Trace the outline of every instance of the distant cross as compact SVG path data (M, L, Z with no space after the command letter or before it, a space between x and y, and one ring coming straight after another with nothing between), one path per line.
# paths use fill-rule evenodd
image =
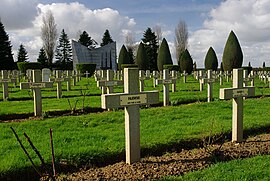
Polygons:
M3 91L3 101L7 100L9 95L8 90L8 83L11 82L13 83L16 82L16 79L10 78L8 78L8 74L7 70L2 70L1 73L2 74L2 78L0 79L0 83L2 83Z
M145 75L145 71L143 70L139 70L139 82L140 92L143 92L144 90L144 80L146 79Z
M139 72L138 68L124 68L124 93L110 94L105 94L101 95L101 101L103 109L125 107L125 128L126 150L126 163L131 164L140 161L140 118L139 105L145 105L154 104L159 102L159 95L158 91L139 92Z
M188 73L186 73L185 69L183 72L183 82L186 83L186 78L187 80Z
M172 70L171 73L171 78L175 80L175 81L172 82L172 92L176 92L176 86L177 76L177 72L174 70Z
M163 104L164 106L168 106L170 104L169 97L169 84L175 83L176 81L175 79L171 79L169 75L169 71L168 69L164 69L163 72L163 79L159 79L157 80L157 84L163 84Z
M42 102L41 89L44 88L52 88L53 86L53 82L41 82L41 71L39 70L33 70L32 73L33 81L31 82L26 82L20 83L20 89L31 89L33 90L34 102L34 115L37 116L41 116L42 114Z
M159 75L158 71L153 71L152 75L153 79L153 87L156 87L157 83L157 80L159 76L158 73Z
M232 125L232 141L235 142L242 142L243 140L243 97L255 96L255 87L243 87L243 69L233 69L233 88L226 88L220 89L220 99L229 99L233 98Z
M204 72L201 70L199 70L199 76L198 77L200 85L200 91L202 92L204 88L203 80L205 77Z
M88 79L90 74L87 70L84 74L85 74L87 79Z
M250 76L249 77L248 70L243 70L243 78L244 76L243 81L243 85L244 87L248 86L249 82L251 83L251 86L254 86L254 80L253 71L250 72Z
M113 88L114 86L118 86L123 85L123 81L119 80L113 80L114 74L115 73L111 70L107 70L106 77L107 75L106 80L101 80L97 81L97 87L104 87L104 91L103 93L105 92L105 88L107 90L107 94L109 94L113 93Z
M50 81L55 82L57 85L57 97L58 99L62 98L62 82L68 81L67 80L67 78L63 78L62 75L62 71L60 70L56 70L56 78L50 78Z
M206 83L208 84L207 99L208 102L211 102L213 98L213 83L215 82L215 78L213 78L212 71L213 70L208 70L207 73L207 78L203 78L202 81L203 84L207 84Z

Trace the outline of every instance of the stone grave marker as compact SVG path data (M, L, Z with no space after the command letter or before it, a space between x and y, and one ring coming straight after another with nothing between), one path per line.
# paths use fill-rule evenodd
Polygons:
M198 76L200 87L200 91L202 92L204 88L203 80L205 77L203 70L199 70L199 76Z
M243 70L243 85L244 87L248 86L249 82L251 85L252 86L254 86L254 80L253 71L250 72L250 76L248 73L248 70Z
M8 84L9 82L13 83L17 81L16 80L15 78L8 78L8 72L7 70L3 70L1 71L2 77L0 80L0 83L2 83L3 91L3 101L9 100L8 99L9 95L8 88Z
M159 75L158 71L154 70L152 74L153 80L153 87L156 87L157 83L157 78L158 80Z
M144 80L146 79L145 75L145 71L143 70L139 70L139 82L140 92L143 92L144 90Z
M139 105L145 105L154 104L159 102L159 95L158 91L139 92L139 72L138 68L124 68L124 93L110 94L105 94L101 95L101 101L103 109L116 108L124 107L125 111L125 137L126 159L126 163L131 164L140 161L140 118Z
M68 78L63 78L62 75L62 71L60 70L56 70L56 78L50 78L50 81L55 82L57 85L57 97L59 100L62 96L62 82L64 82L68 80Z
M255 96L255 87L243 87L243 69L239 68L241 69L233 69L233 88L226 88L220 89L220 99L232 99L233 97L232 110L232 142L242 142L243 140L243 97Z
M202 81L203 84L207 84L206 83L208 84L207 93L207 102L211 102L213 99L213 84L216 80L214 77L213 79L212 70L208 70L207 73L207 78L203 78Z
M46 88L52 88L53 86L53 82L42 82L41 79L42 79L41 75L41 71L39 70L33 70L32 72L33 76L32 74L33 79L32 82L24 82L20 83L20 89L22 90L27 89L31 89L33 90L34 102L34 115L37 116L41 116L42 114L42 100L41 89Z
M107 70L106 76L106 80L101 80L97 81L97 87L104 87L104 92L101 93L104 94L107 92L107 94L109 94L113 93L113 88L114 86L118 86L123 85L123 81L121 80L113 80L114 74L115 73L111 70ZM105 93L105 89L107 90Z
M176 83L176 80L175 79L171 79L169 74L169 70L168 69L164 69L163 72L163 79L159 79L157 80L157 84L163 84L163 104L164 106L168 106L170 104L169 97L169 84Z
M172 92L176 92L176 86L177 76L177 72L174 70L172 70L171 73L171 78L175 80L175 81L172 82Z
M43 69L42 70L42 82L49 82L50 81L50 77L51 73L50 69L46 68L45 68Z
M182 76L183 74L183 82L186 83L187 78L188 74L188 72L187 74L185 70L184 69Z

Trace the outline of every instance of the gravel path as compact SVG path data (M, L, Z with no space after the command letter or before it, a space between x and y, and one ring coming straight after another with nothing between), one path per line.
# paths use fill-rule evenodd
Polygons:
M229 142L227 142L221 146L219 150L220 145L212 145L205 148L189 150L178 150L178 152L170 153L160 156L156 157L152 156L141 159L141 162L129 165L124 162L120 162L115 164L104 167L96 168L92 168L88 170L80 170L79 172L73 173L68 174L66 180L97 180L101 181L106 180L154 180L170 175L180 175L194 170L198 170L203 169L214 163L216 159L223 160L227 161L228 160L251 157L260 154L266 154L270 155L270 134L263 134L247 139L245 142L237 144ZM63 180L60 177L59 180Z

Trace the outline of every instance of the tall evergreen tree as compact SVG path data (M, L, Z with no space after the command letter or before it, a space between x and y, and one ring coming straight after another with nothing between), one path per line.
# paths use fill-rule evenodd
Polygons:
M38 59L37 57L37 62L40 62L43 68L44 67L48 67L48 59L45 52L44 48L41 48L39 54Z
M240 68L242 67L243 59L243 55L241 47L237 38L234 32L232 31L231 31L228 38L224 48L222 60L224 71L232 71L232 69L236 68Z
M25 48L23 44L21 44L18 50L17 58L17 62L26 62L27 58L28 60L28 54L27 56L28 53Z
M72 50L70 42L68 36L63 29L60 35L58 44L56 50L56 55L57 63L58 63L64 68L69 67L72 62Z
M105 30L107 31L105 31L102 39L102 43L99 45L103 46L113 42L113 40L110 34L108 29Z
M135 63L139 66L137 67L141 70L149 70L149 60L147 54L146 49L143 43L141 42L139 45L136 58L136 62Z
M180 70L181 72L186 71L186 73L191 74L193 69L193 61L191 56L188 50L187 49L181 54L179 62L180 64Z
M5 30L4 26L0 19L0 70L11 70L15 68L15 65L13 57L12 50L11 42L9 41L9 37Z
M214 70L216 71L218 67L218 60L215 52L213 48L211 46L208 50L208 51L205 58L205 70Z
M92 39L86 31L82 31L84 32L81 34L79 39L78 42L85 46L89 48L95 48L95 47L98 43L93 39Z
M118 69L120 70L122 69L121 65L124 64L131 64L132 62L131 63L130 58L127 50L125 46L123 45L120 50L119 54L118 63Z
M144 44L149 61L149 65L148 69L152 71L153 70L158 70L157 64L157 60L158 44L157 38L155 34L152 30L151 28L147 28L145 32L144 33L142 40Z
M173 64L172 60L171 55L168 44L165 38L163 38L163 39L160 46L158 53L157 62L159 72L160 71L164 70L163 69L163 65L170 64L172 65Z

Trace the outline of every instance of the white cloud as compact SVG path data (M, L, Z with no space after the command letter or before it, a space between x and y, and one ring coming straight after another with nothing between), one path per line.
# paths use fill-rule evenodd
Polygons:
M87 31L89 35L99 43L100 43L104 33L107 28L109 30L113 40L117 41L119 47L124 41L123 31L128 30L133 28L136 24L135 20L126 16L122 16L118 11L108 8L92 10L88 8L84 5L77 2L69 3L36 4L35 5L35 0L31 0L27 6L33 8L28 12L34 12L32 17L24 21L28 21L25 26L19 26L15 28L12 21L8 20L8 26L6 26L7 23L3 22L10 37L11 42L13 46L14 59L16 60L16 54L19 46L22 42L24 44L29 55L30 61L36 61L39 51L42 46L42 42L40 36L40 31L42 23L42 18L45 13L49 10L51 10L54 16L57 25L58 35L64 28L70 39L74 39L78 37L78 31ZM22 4L23 0L12 0L13 5L21 3L21 7L28 3ZM12 11L10 14L17 14ZM3 1L9 2L9 0L5 0Z
M24 0L1 0L0 11L0 16L3 23L7 29L11 30L22 29L27 27L32 26L32 22L37 14L36 3L37 5L36 0L27 0L27 2Z
M214 48L218 56L219 62L221 62L223 50L228 36L231 30L233 30L237 36L243 51L244 57L244 61L243 65L247 65L249 61L254 66L261 66L263 61L265 61L266 65L270 65L269 55L270 53L270 36L269 32L270 26L270 8L270 0L228 0L223 2L216 8L211 10L209 14L209 18L204 23L203 28L192 33L191 33L189 41L189 49L194 59L199 67L203 67L204 63L204 59L208 49L211 45Z

